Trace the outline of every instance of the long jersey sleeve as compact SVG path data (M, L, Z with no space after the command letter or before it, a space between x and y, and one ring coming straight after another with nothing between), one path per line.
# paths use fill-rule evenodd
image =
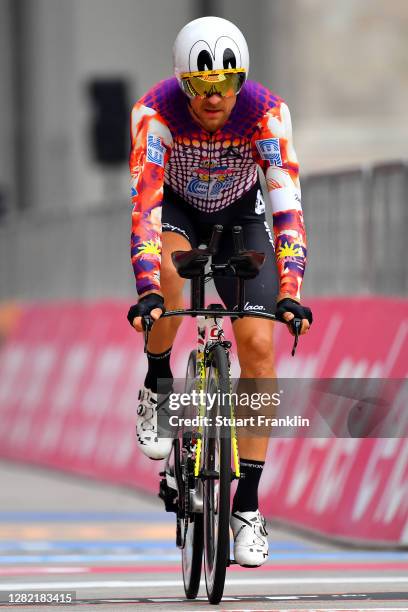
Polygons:
M131 118L131 147L130 164L132 209L131 259L136 280L136 287L139 294L152 290L160 290L161 234L161 210L163 195L164 169L170 155L172 142L171 134L164 121L157 112L141 104L136 104L133 108Z
M289 110L286 104L282 102L266 112L259 125L259 131L253 139L254 154L258 156L260 165L265 175L272 210L275 253L280 279L280 295L300 299L300 290L304 273L307 252L306 235L301 204L301 194L299 180L299 165L293 144L291 120Z

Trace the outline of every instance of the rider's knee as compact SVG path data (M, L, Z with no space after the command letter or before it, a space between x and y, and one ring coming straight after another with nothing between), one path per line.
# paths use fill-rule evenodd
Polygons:
M267 336L260 334L253 334L247 337L240 348L240 361L252 363L255 361L257 363L263 363L273 361L274 355L273 344L269 336Z

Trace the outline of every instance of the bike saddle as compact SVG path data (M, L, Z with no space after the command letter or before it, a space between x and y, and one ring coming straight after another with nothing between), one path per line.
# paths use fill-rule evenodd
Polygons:
M252 250L247 251L243 251L236 255L232 256L229 260L229 264L234 270L237 277L245 279L250 279L256 277L264 263L266 257L264 253Z
M209 259L209 256L203 249L195 248L188 251L174 251L171 256L174 264L179 275L183 278L189 279L198 276L204 272L204 269Z

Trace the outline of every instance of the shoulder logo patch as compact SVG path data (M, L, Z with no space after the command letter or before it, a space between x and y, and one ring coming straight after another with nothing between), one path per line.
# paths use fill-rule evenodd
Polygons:
M148 161L164 168L164 154L165 148L162 144L162 141L160 137L148 134L147 139L147 161Z
M268 139L256 140L256 145L259 153L262 159L270 162L271 165L282 166L282 160L280 152L280 147L279 138L270 138Z

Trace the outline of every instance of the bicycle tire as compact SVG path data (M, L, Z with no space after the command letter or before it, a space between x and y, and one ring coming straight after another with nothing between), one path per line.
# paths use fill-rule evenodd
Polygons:
M214 427L215 414L213 417L212 436L205 436L204 445L204 470L208 472L218 472L218 478L204 479L204 561L206 588L208 599L211 604L218 604L222 598L225 582L226 569L229 563L229 557L230 551L229 538L230 500L231 474L231 431L229 426ZM207 392L230 393L230 389L228 359L224 348L220 345L216 345L212 352L207 384ZM224 417L230 417L230 403L223 401L218 406L218 413Z
M187 532L185 545L182 551L182 561L183 579L185 594L187 599L195 599L199 591L202 567L203 547L204 542L203 533L203 515L195 512L193 522L190 522Z
M187 531L184 547L181 549L183 578L184 588L187 599L196 599L199 590L202 567L203 549L204 545L203 522L203 513L194 513L191 522L189 516L184 519L189 521ZM187 383L195 378L196 372L196 350L190 352L187 368L186 377Z

